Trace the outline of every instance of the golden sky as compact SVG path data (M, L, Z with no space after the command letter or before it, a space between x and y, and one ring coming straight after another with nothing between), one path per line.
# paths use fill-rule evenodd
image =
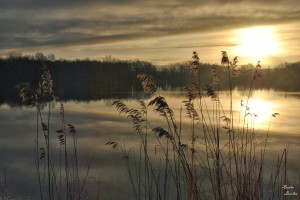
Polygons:
M108 55L122 59L142 59L158 64L164 64L187 61L193 51L197 51L202 62L219 63L221 51L227 51L230 57L239 56L240 64L255 63L259 60L264 64L271 65L300 60L300 0L193 0L189 1L171 0L162 1L150 0L71 0L53 0L49 1L31 0L0 0L0 7L0 55L4 56L11 52L20 52L24 55L39 51L45 54L53 53L58 58L65 58L69 59L82 58L101 59Z

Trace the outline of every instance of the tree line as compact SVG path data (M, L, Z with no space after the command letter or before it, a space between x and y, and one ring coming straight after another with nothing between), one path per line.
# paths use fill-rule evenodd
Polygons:
M37 88L40 76L45 65L48 68L52 76L55 86L56 93L64 100L92 100L110 98L133 98L137 95L141 95L142 88L136 76L141 73L149 74L153 76L158 86L165 90L175 90L198 81L199 77L191 80L188 68L189 62L166 65L158 67L149 62L137 60L121 60L110 57L106 57L101 61L85 59L83 60L56 60L54 55L50 54L46 56L41 53L38 53L34 56L11 55L6 58L0 58L0 71L1 75L0 84L0 103L8 102L15 103L19 101L16 85L21 82L27 82L31 84L32 88ZM290 91L300 91L300 86L298 83L300 79L300 61L293 63L286 63L273 68L262 68L261 72L262 78L255 82L255 89L270 89ZM225 90L229 88L227 70L224 66L220 65L202 63L200 73L201 85L211 85L212 79L211 71L213 67L218 74L219 80L218 86L220 90ZM248 89L255 67L251 64L239 66L239 76L233 78L232 82L234 87L240 89Z

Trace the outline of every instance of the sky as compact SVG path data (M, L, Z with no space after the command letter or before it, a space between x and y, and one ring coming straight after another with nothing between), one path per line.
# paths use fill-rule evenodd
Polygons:
M188 1L178 0L55 0L48 1L38 0L0 0L0 56L5 56L11 53L21 53L25 55L41 52L46 55L52 53L58 58L73 59L102 59L108 55L121 59L136 59L145 60L160 65L179 62L184 62L190 59L193 51L197 51L202 62L211 63L220 63L221 51L227 51L230 58L238 56L240 64L255 63L260 60L262 64L275 65L285 62L293 62L300 61L300 0L192 0Z

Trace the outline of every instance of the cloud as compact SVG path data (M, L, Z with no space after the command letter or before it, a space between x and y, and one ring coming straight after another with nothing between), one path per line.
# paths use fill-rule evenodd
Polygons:
M275 24L300 21L300 2L295 0L258 1L242 0L235 0L231 1L227 0L203 1L197 1L193 0L188 2L178 0L161 2L151 1L139 1L127 0L121 1L113 0L104 0L100 1L88 0L84 1L78 0L71 1L63 0L42 1L34 0L25 0L21 2L16 0L2 0L0 4L1 17L0 18L0 37L2 50L18 49L45 48L70 48L74 46L112 43L124 41L134 41L137 39L154 38L191 33L201 33L213 31L221 31L250 26Z

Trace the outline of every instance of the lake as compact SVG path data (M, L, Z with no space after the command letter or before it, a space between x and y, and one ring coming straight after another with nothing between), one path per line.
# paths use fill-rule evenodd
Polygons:
M115 141L131 152L139 152L140 142L138 135L132 129L131 120L120 114L112 104L116 99L104 99L95 101L64 101L65 117L65 122L75 126L78 137L77 144L80 177L85 177L86 171L88 173L85 183L85 195L92 199L129 199L133 197L130 180L125 166L123 157L120 150L114 150L105 143ZM36 130L36 112L34 108L12 107L3 103L0 108L0 132L1 136L0 145L1 152L0 167L0 181L6 185L8 190L1 189L2 194L7 191L6 195L20 199L39 199L39 191L35 152ZM269 129L269 137L266 152L267 169L273 170L279 155L281 156L284 148L288 148L288 162L287 166L288 176L291 181L299 175L297 171L300 167L300 92L282 92L270 90L259 90L252 92L249 102L249 115L256 116L246 124L251 128L254 126L257 138L263 141ZM182 102L185 98L183 92L173 91L161 91L161 95L166 97L169 106L173 109L175 118L177 122L181 121L183 137L187 144L190 136L190 119L186 117L186 112ZM59 156L60 147L56 131L61 128L60 104L56 103L51 106L50 126L51 142L51 149L55 166L59 165ZM244 112L241 106L241 99L246 104L248 92L234 90L233 95L234 120L236 128L243 125L241 116ZM166 127L166 123L161 116L152 111L154 107L148 107L148 119L153 127L159 126ZM229 115L229 92L221 91L219 95L224 113ZM156 149L155 138L150 136L149 141L150 156L160 156ZM208 97L202 101L204 107L208 110L207 115L212 116L213 105ZM129 107L139 109L139 104L136 99L123 99L122 101ZM47 119L47 108L42 111L43 118ZM149 103L150 99L145 97L144 102ZM272 113L280 113L276 117L272 117ZM226 140L226 136L222 136L221 140ZM42 142L42 133L40 133L40 139ZM71 134L68 140L72 141Z

